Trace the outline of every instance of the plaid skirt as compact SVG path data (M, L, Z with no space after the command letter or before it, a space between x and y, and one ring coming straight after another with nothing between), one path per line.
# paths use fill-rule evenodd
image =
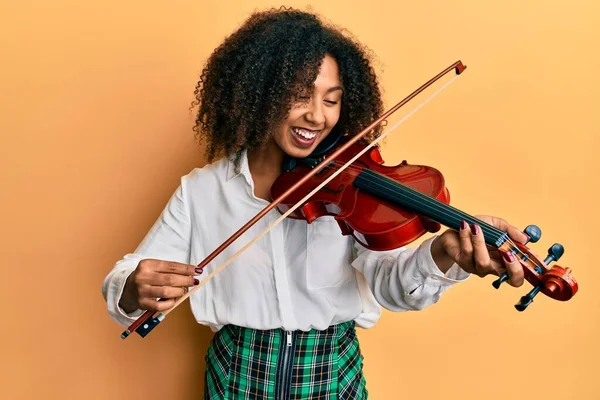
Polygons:
M329 400L336 399L363 400L368 398L363 371L363 359L356 334L354 321L341 324L332 326L323 331L285 331L280 329L266 330L257 330L227 325L217 332L212 340L205 358L206 364L204 400L224 399L239 400L261 399L282 400L309 399Z

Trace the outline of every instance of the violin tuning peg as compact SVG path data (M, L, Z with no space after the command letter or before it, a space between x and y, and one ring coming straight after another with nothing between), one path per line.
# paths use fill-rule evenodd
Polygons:
M558 261L558 260L564 253L564 248L561 244L557 243L553 244L548 250L548 255L544 260L544 264L548 265L550 262L554 261Z
M524 229L523 233L524 233L530 238L523 244L526 244L531 241L531 242L535 243L536 242L540 239L542 234L541 230L538 226L534 225L529 225Z
M515 307L518 311L522 312L523 311L533 302L533 298L537 295L542 288L541 284L540 286L535 287L526 295L522 297L521 298L519 303L515 305Z
M493 287L497 289L499 289L500 285L509 279L509 275L508 272L503 272L505 273L501 274L499 278L492 283Z

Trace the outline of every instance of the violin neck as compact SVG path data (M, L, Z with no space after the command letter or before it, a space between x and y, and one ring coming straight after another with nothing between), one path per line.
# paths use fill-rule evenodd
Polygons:
M458 231L463 220L470 224L476 223L481 227L486 243L497 248L508 240L508 235L504 232L485 222L460 210L388 177L372 170L366 169L357 176L353 182L354 186L361 190L391 203L437 222L447 227Z

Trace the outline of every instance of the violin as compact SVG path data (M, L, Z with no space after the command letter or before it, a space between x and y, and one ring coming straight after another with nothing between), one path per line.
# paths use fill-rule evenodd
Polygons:
M524 245L528 242L537 242L541 236L541 230L535 225L528 226L524 232L529 238L525 244L511 241L507 233L450 205L450 196L442 174L435 168L419 165L411 165L404 161L396 166L385 166L377 146L362 155L340 174L331 180L291 214L288 218L301 219L310 223L321 216L333 216L337 222L343 235L349 235L366 248L379 251L396 249L412 242L428 232L433 233L439 231L442 225L458 231L461 221L476 223L481 227L487 245L502 252L511 252L518 258L524 270L525 278L534 288L514 306L519 311L523 311L533 302L533 298L540 292L556 300L567 301L578 291L578 286L569 269L556 265L551 268L546 267L552 261L557 261L564 252L563 246L557 243L550 247L548 255L542 262ZM278 209L282 213L301 200L302 193L310 193L354 154L360 153L368 145L358 142L351 145L345 153L322 168L296 191L279 204ZM283 193L317 164L318 160L311 157L296 162L294 167L283 172L273 184L272 191L274 198ZM497 289L509 278L508 272L504 272L492 285Z
M502 252L512 252L519 260L524 270L525 278L533 287L514 307L519 311L524 311L539 292L559 301L567 301L578 292L578 285L570 269L555 265L549 269L548 264L559 259L564 253L563 245L555 244L548 249L548 256L542 261L530 251L526 244L538 242L542 232L536 225L530 225L523 230L529 239L523 244L513 242L506 233L485 222L450 205L450 197L443 175L433 167L409 164L405 161L396 166L386 166L376 144L421 107L414 109L391 128L369 144L362 138L380 123L442 77L452 71L458 76L467 68L460 60L446 68L387 111L359 133L349 138L339 133L328 135L306 159L284 159L283 171L271 188L272 202L226 240L196 267L204 268L228 246L274 208L279 211L280 217L223 263L215 268L197 285L176 301L171 309L161 312L146 311L120 335L123 340L135 331L142 337L146 336L171 312L195 291L199 289L255 242L286 218L302 219L309 223L322 216L333 216L339 225L341 234L350 235L366 248L379 251L399 248L414 241L426 233L439 231L442 225L458 231L461 221L477 223L482 229L487 245ZM506 271L492 284L497 290L509 277ZM423 104L451 83L455 77L422 103Z

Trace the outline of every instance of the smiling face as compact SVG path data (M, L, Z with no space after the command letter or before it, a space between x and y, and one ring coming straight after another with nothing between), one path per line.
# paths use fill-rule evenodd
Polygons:
M278 146L289 156L297 158L303 158L309 156L317 146L331 131L339 120L341 110L342 94L342 86L340 81L338 65L334 58L326 54L319 73L314 83L313 92L301 98L305 103L297 104L292 107L287 118L276 128L273 137Z

